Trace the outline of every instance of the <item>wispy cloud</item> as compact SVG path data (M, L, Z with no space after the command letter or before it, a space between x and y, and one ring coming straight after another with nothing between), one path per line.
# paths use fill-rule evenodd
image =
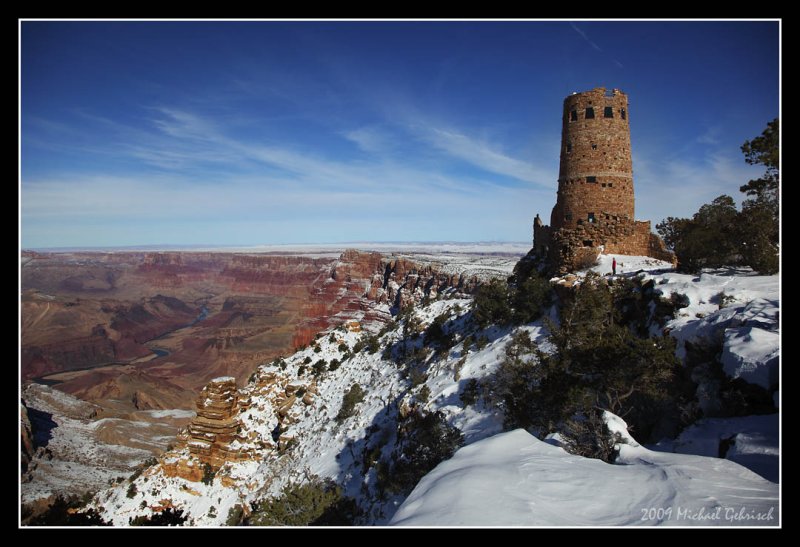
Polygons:
M570 23L571 28L577 33L592 47L596 50L602 52L603 50L593 41L587 36L587 34L573 23Z
M336 160L320 156L316 151L300 150L282 146L256 144L229 136L211 121L194 113L172 108L158 108L158 117L153 123L161 137L173 139L169 145L157 139L154 146L141 142L129 146L129 153L137 158L163 168L187 167L192 163L203 165L216 162L241 168L243 163L252 162L271 167L318 186L336 187L346 184L350 189L370 188L378 184L383 188L414 186L418 184L464 188L447 175L448 162L458 161L479 168L485 172L539 185L546 188L553 188L554 173L508 155L485 140L478 140L450 127L429 123L423 115L407 120L398 127L444 154L435 171L418 169L404 157L396 158L391 155L387 133L374 127L364 127L343 133L343 137L357 144L368 156L367 161ZM490 184L498 184L502 181L492 180Z
M711 126L706 129L706 131L697 137L696 142L700 144L716 146L720 144L721 128L717 126Z
M423 125L416 127L417 135L438 149L445 152L451 156L488 172L547 187L554 186L547 181L553 179L553 173L545 173L538 169L532 164L512 157L494 148L491 144L477 140L450 128Z
M690 216L702 206L722 194L731 195L736 201L741 201L742 195L738 190L739 186L758 174L758 169L744 163L738 155L727 150L715 149L698 162L680 158L663 158L659 155L649 156L635 154L634 160L635 182L637 190L636 215L640 218L650 218L654 223L661 220L664 215L686 217Z
M579 28L578 26L571 22L570 25L572 29L582 37L584 41L597 51L605 54L606 53L597 43L590 39L586 32ZM623 64L615 58L608 56L613 63L620 68L624 68Z
M316 227L334 219L348 218L349 225L375 232L377 218L419 217L426 214L439 220L452 216L496 214L519 207L520 221L528 214L514 196L536 196L536 188L521 189L499 183L493 175L501 174L522 181L532 180L531 166L494 150L459 133L430 126L425 129L431 143L444 152L443 157L482 167L486 174L449 174L445 163L438 169L372 152L364 160L333 159L319 153L285 146L269 145L227 135L211 118L174 108L153 108L152 131L135 137L116 150L162 171L152 177L107 175L101 173L41 178L25 181L22 204L27 234L36 237L35 223L109 223L120 225L148 224L148 220L173 223L238 219L266 226L279 219L301 226L303 219L314 218ZM354 131L344 136L370 152L383 151L388 147L379 146L382 136L375 130ZM219 174L208 175L208 168L214 166ZM519 222L523 235L528 222ZM549 199L550 190L537 199ZM317 241L326 238L316 232Z
M354 143L364 152L372 153L385 151L388 145L388 138L385 132L374 127L365 127L343 132L341 136Z

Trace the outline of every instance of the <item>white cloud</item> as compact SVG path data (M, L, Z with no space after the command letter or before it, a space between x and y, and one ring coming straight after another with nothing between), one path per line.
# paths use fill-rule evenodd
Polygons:
M591 47L597 51L605 54L606 52L596 43L589 38L587 34L573 23L570 23L571 28L582 37L584 41L588 43ZM623 69L624 65L619 61L612 57L608 58L619 68Z
M648 156L634 155L634 179L636 187L636 217L643 219L650 219L655 223L669 216L688 217L698 210L701 205L708 203L721 194L731 195L739 203L743 197L738 188L750 179L758 176L759 169L744 163L740 155L720 150L713 150L700 161L691 161L687 159L663 159L658 153Z
M420 117L416 117L409 120L407 127L412 134L423 141L454 158L490 173L511 177L520 181L529 182L547 188L554 188L554 184L550 181L555 180L557 174L539 168L533 164L510 156L494 147L491 143L473 138L463 132L441 125L432 124Z
M349 131L343 132L342 135L348 140L356 144L363 152L374 153L381 152L386 150L389 143L389 139L385 132L375 127L362 127Z

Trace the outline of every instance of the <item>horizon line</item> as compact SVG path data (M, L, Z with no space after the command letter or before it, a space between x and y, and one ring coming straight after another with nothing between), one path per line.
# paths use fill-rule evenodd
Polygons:
M165 244L117 245L38 247L20 247L20 254L27 252L42 252L47 253L70 252L155 251L185 251L244 250L263 250L267 252L272 249L279 250L283 249L288 250L295 248L312 250L316 248L327 249L344 249L356 246L450 246L480 246L499 245L530 246L532 242L519 240L454 241L450 240L423 241L419 240L390 240L388 241L354 241L334 242L300 243L238 244Z

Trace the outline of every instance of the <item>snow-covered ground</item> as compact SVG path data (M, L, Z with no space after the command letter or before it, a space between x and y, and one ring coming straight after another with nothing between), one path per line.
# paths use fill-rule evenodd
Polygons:
M779 483L779 414L774 414L727 418L703 418L683 431L676 440L657 443L654 450L725 458L745 466L772 482ZM724 454L720 454L720 446L727 449Z
M525 431L519 429L497 435L465 447L424 477L392 519L391 524L410 526L643 526L651 525L704 526L775 526L779 525L778 486L739 465L723 459L654 452L640 446L628 436L629 445L623 443L617 465L569 454L561 448L539 440Z
M666 297L674 293L688 298L688 306L679 310L675 318L667 322L666 326L672 336L678 340L678 356L686 356L685 342L723 340L723 349L721 357L724 372L732 378L739 378L772 391L779 385L780 327L779 316L779 276L759 276L750 271L719 270L715 271L705 271L697 276L671 272L644 275L653 279L659 292Z
M676 317L667 322L666 328L678 342L678 355L683 358L686 354L685 343L719 339L723 341L722 363L725 373L732 378L740 378L769 390L774 389L779 384L780 323L779 319L780 303L779 275L761 277L748 268L705 270L698 275L683 274L672 271L669 264L649 257L616 255L600 255L598 262L591 270L604 275L611 274L613 258L617 260L617 276L641 275L644 280L653 280L656 289L665 299L673 295L685 297L687 306L677 311ZM658 334L655 324L653 334Z
M421 265L430 265L435 267L441 272L452 275L463 274L467 276L475 276L482 280L498 277L505 278L512 274L515 265L524 254L493 254L488 252L475 254L463 252L435 253L417 251L412 254L396 252L388 257L393 258L405 258Z
M294 446L283 455L274 450L264 453L263 460L228 464L221 474L235 481L216 479L212 485L188 482L176 477L167 477L155 466L136 479L137 493L132 498L127 496L127 485L101 492L97 499L105 515L117 525L125 525L131 517L149 513L141 505L157 506L164 497L191 516L193 525L223 525L231 507L280 493L283 487L310 474L331 478L344 487L344 495L360 498L363 485L374 484L376 478L374 469L362 476L361 453L370 430L392 432L396 429L398 408L414 400L409 383L395 363L382 357L382 349L402 338L402 325L382 336L379 351L373 354L363 351L343 362L337 370L325 372L316 382L317 392L310 407L297 402L292 408L289 428L282 435L295 438ZM449 422L462 430L467 444L502 431L502 415L495 409L478 404L465 408L458 396L468 381L493 373L503 356L510 330L493 328L487 331L486 346L479 350L474 345L462 365L456 365L465 355L462 344L456 344L445 357L428 368L426 383L431 393L425 409L442 411ZM365 334L334 328L317 339L318 352L311 346L285 359L286 371L266 364L257 371L259 375L275 374L298 387L312 384L310 368L318 360L342 359L341 343L350 348ZM257 388L257 379L243 390L251 397L251 407L240 415L245 433L255 432L255 439L270 439L277 424L276 410L280 403L271 387ZM454 298L437 301L414 311L423 328L442 312L450 314L451 328L458 333L462 328L471 300ZM368 392L356 415L339 424L335 421L344 393L356 382ZM402 501L402 497L394 496L377 503L372 509L371 524L386 524ZM535 340L542 336L542 326L532 325L525 328ZM393 438L382 450L388 457L393 447Z
M651 271L668 270L672 269L672 265L668 262L645 256L631 256L615 254L601 254L598 258L597 263L591 270L602 275L612 274L612 261L616 259L617 262L616 275L629 274L642 271Z
M287 485L313 475L335 479L347 495L360 500L368 524L514 524L568 525L585 524L619 525L652 524L776 524L778 487L742 466L749 466L768 478L776 476L778 434L773 423L761 424L757 418L734 421L705 435L688 432L672 445L653 451L631 444L624 446L617 466L571 455L522 431L504 432L500 410L480 402L465 406L460 396L471 379L482 379L494 373L503 357L514 330L494 327L483 332L485 346L463 347L470 298L443 298L413 311L422 329L440 314L448 315L448 330L457 336L456 344L440 359L427 358L424 383L431 393L423 408L442 412L448 423L463 431L465 447L429 474L406 501L401 495L375 496L376 468L365 466L363 458L378 437L385 437L377 458L387 458L394 448L399 410L416 400L421 386L413 387L400 368L381 353L402 338L402 323L384 332L377 353L362 351L347 358L341 347L352 349L365 334L340 328L323 333L313 345L285 359L285 368L264 364L242 394L251 400L250 407L239 416L250 447L259 450L256 460L226 464L210 486L165 475L157 465L135 480L136 493L128 498L128 483L100 493L95 501L107 519L124 526L132 516L149 514L165 500L186 512L192 525L221 525L235 504L244 505L279 493ZM695 277L668 271L667 264L645 257L617 257L619 276L641 275L667 298L674 292L685 295L689 304L664 326L682 345L688 339L745 327L778 334L778 277L756 276L747 272L708 272ZM259 438L270 441L278 423L276 410L287 402L282 394L287 383L316 392L308 406L298 400L291 406L282 436L294 439L287 450L257 449ZM345 393L356 382L367 392L355 415L339 423L335 419ZM736 438L725 459L716 458L705 445L693 441L702 437ZM318 360L341 360L341 366L313 380L310 367ZM778 339L767 337L756 358L778 355ZM546 341L546 331L540 322L522 327L539 343ZM753 356L738 350L744 361L735 370L746 381L764 376L744 374ZM765 514L762 520L731 520L730 507L745 507L746 518ZM596 270L610 274L611 256L603 255ZM170 454L169 459L185 456L187 452Z
M641 525L776 526L779 522L779 414L702 420L684 431L676 441L660 443L656 452L637 445L615 416L612 422L630 443L622 446L615 466L572 455L521 430L503 433L465 447L424 477L392 519L392 524L426 526L434 525L629 526ZM657 290L667 299L673 293L685 296L686 305L665 327L679 342L678 356L685 357L685 341L723 339L722 360L726 374L774 391L779 378L779 276L759 276L748 270L707 271L697 276L675 273L668 264L646 257L601 255L593 271L610 276L613 258L617 258L617 276L641 275L644 280L653 279ZM725 454L720 454L720 446L728 447Z

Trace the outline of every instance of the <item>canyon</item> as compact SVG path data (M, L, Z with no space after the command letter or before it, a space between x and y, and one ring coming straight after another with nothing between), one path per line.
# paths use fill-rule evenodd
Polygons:
M23 437L25 499L94 490L174 443L188 442L174 436L193 418L199 393L216 377L229 377L229 390L244 386L257 367L308 346L320 331L339 326L376 331L391 319L391 312L446 292L470 294L484 279L507 276L522 252L431 254L326 249L306 252L260 253L209 251L22 252L21 260L21 418ZM58 452L71 441L62 438L71 427L82 432L82 444L95 446L87 452L123 447L124 457L106 456L95 479L73 484L52 476L65 474L53 461L87 466L71 447ZM41 437L54 439L48 452L35 445ZM196 416L193 427L202 429L204 416Z

